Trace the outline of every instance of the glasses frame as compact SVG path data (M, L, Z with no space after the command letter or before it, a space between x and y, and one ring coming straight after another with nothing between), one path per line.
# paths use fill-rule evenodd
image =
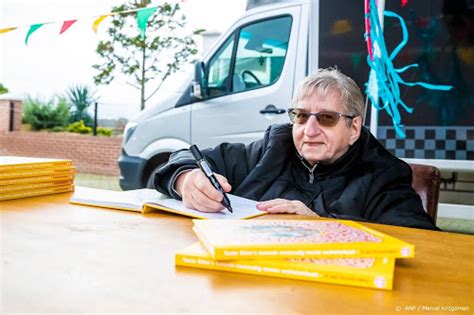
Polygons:
M291 123L301 124L305 124L309 119L311 116L315 116L316 120L324 127L332 127L336 125L339 121L341 117L343 117L351 120L357 117L358 116L344 114L339 112L331 111L321 111L316 113L310 112L300 108L289 108L287 111ZM332 125L324 125L324 123L321 123L319 116L317 116L321 114L336 114L337 118L334 124ZM298 110L303 111L308 114L308 116L307 120L303 123L299 123L295 122L296 115L295 114L292 120L292 115L294 110Z

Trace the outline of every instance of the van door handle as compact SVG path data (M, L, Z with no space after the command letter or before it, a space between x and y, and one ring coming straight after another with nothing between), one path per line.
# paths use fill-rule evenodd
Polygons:
M283 114L287 111L285 109L279 108L275 108L277 107L271 104L265 107L265 109L260 110L260 114Z

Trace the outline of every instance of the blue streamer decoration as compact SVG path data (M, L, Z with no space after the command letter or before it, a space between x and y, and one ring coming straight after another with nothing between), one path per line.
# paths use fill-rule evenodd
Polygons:
M366 84L366 93L373 106L378 110L385 110L392 119L393 125L398 136L402 138L406 137L401 121L400 106L408 113L413 113L413 107L408 106L401 98L400 91L400 85L410 86L408 87L419 86L433 90L449 91L453 87L449 85L437 85L424 82L407 82L402 79L399 74L411 68L418 67L417 63L408 65L401 68L395 68L392 62L408 41L408 33L406 25L402 17L395 13L390 11L384 11L384 16L398 19L402 30L402 40L394 50L389 54L387 50L378 14L375 0L370 0L370 9L366 16L370 21L369 34L365 34L366 41L371 41L373 48L373 54L367 56L367 62L370 68L369 80Z

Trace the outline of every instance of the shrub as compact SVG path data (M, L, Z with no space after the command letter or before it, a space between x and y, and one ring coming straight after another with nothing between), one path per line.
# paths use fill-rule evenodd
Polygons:
M106 136L108 137L112 136L112 129L103 127L98 127L97 130L97 135Z
M65 131L65 128L61 126L56 126L50 129L52 130L50 131L55 132L61 132Z
M69 112L69 106L67 102L64 98L56 97L46 103L38 99L28 97L24 104L23 121L31 125L33 130L49 129L58 126L66 126L69 120L70 115Z
M0 95L3 94L4 94L8 93L9 89L8 91L8 88L7 88L0 83Z
M70 87L66 93L66 97L71 105L71 114L69 122L73 123L78 121L83 120L86 126L93 126L93 120L91 116L87 112L88 108L97 100L95 96L95 92L91 92L87 86L76 86Z
M88 134L92 133L92 128L85 125L83 120L80 120L80 121L72 123L66 128L68 132L78 133L83 134Z

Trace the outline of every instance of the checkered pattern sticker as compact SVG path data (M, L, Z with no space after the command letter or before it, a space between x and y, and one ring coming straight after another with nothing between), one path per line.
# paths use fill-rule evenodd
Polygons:
M393 127L378 127L378 139L390 152L400 158L440 159L465 160L474 160L474 127L435 127L431 126L427 127L405 127L406 139L401 139L397 138Z

